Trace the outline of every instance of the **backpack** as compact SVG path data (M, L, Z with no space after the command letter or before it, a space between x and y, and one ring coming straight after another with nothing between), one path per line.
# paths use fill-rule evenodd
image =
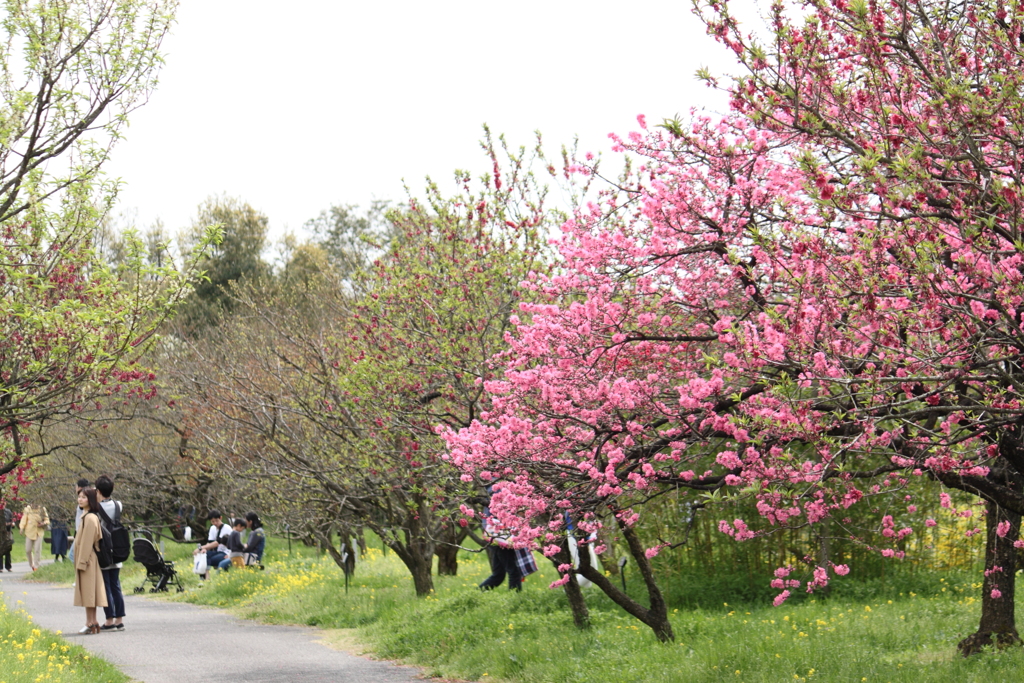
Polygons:
M103 535L99 557L100 568L108 568L119 562L123 562L129 558L131 551L131 542L129 532L121 523L121 511L122 507L120 502L115 501L115 513L112 521L100 505L101 526ZM108 557L112 561L105 561ZM104 554L109 551L109 555Z
M99 519L99 547L96 551L96 560L99 564L99 568L103 569L114 566L114 545L111 539L111 530ZM83 514L81 523L85 524L85 517Z

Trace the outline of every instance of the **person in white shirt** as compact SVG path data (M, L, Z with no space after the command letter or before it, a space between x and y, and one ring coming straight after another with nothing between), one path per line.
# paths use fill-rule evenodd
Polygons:
M107 596L107 606L103 606L106 620L100 628L107 631L124 631L123 619L125 615L124 599L118 575L123 564L119 562L110 567L101 568ZM114 520L115 516L121 512L121 503L110 498L114 485L113 481L108 475L101 475L96 481L95 486L97 490L99 504L103 511L110 520Z
M196 555L200 552L206 552L207 558L207 572L202 578L208 578L210 569L215 568L228 556L229 550L225 543L232 530L229 526L223 523L221 511L212 508L207 516L211 523L207 543L198 547L192 554Z

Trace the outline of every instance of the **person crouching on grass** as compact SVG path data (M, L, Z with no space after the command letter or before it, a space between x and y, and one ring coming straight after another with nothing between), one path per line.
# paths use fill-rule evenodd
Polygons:
M243 555L245 550L245 546L242 541L242 533L246 527L246 520L238 518L232 522L233 530L228 536L225 542L229 556L225 558L219 563L218 568L227 572L233 565L241 567L244 566Z
M74 605L84 607L86 612L86 625L78 632L82 634L96 634L100 632L100 626L96 618L96 608L107 606L106 590L97 554L102 536L99 516L100 506L95 488L87 487L78 494L78 505L83 511L81 526L75 536L74 549L76 576L74 596Z
M208 536L208 542L194 550L193 555L203 552L207 554L207 573L200 577L204 579L209 578L210 570L217 568L222 560L228 557L228 549L224 542L231 532L231 528L222 522L222 516L220 511L214 509L209 511L208 518L211 524Z

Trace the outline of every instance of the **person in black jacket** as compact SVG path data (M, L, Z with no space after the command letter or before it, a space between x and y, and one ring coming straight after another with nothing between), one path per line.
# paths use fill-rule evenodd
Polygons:
M124 631L125 627L123 620L125 616L125 607L122 589L119 579L119 574L123 563L116 563L109 567L101 567L108 604L104 607L105 621L100 628L104 631ZM104 524L108 524L122 513L122 506L120 501L116 501L111 498L114 487L113 479L106 475L100 475L95 483Z
M69 536L67 527L63 522L57 521L52 521L50 530L51 540L51 552L55 557L55 562L66 561L66 557L69 547Z
M13 545L13 527L14 529L13 513L9 507L3 508L3 520L7 533L7 537L11 544L1 558L2 562L2 566L0 566L0 571L5 569L9 572L13 572L11 552Z

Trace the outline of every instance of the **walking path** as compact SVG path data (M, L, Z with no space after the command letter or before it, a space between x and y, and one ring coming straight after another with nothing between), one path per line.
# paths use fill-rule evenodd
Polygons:
M64 637L109 661L133 679L145 683L200 683L220 679L244 683L305 682L404 683L421 680L414 669L346 654L315 642L322 632L313 628L269 625L238 619L221 610L151 599L126 592L125 631L79 636L78 631L84 624L84 608L73 607L72 587L22 580L29 569L27 563L15 563L13 573L0 573L0 588L11 610L22 608L32 615L34 623L44 628L63 632Z

